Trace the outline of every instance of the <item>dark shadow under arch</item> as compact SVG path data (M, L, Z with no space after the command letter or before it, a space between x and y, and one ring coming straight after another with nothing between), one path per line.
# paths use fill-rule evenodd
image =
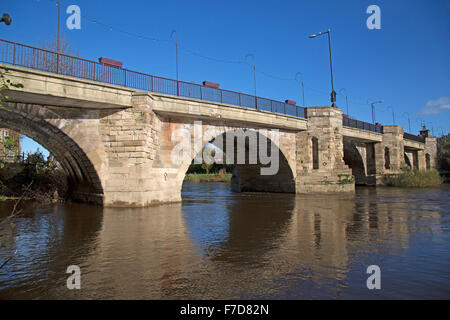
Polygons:
M367 185L367 178L366 171L362 157L360 153L357 149L356 146L349 142L344 141L344 160L345 164L349 166L352 170L352 174L355 178L355 184L360 185Z

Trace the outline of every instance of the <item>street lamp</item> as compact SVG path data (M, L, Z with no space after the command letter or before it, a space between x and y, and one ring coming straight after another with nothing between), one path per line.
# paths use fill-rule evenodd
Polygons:
M255 60L255 56L252 54L247 54L244 59L245 62L249 56L252 57L253 64L254 78L254 87L255 103L255 108L257 108L257 102L256 85L256 73Z
M345 92L346 104L346 114L349 115L348 106L348 98L347 93L345 88L341 88L339 91L341 94L343 90Z
M303 74L301 72L297 72L295 76L295 81L296 81L300 83L301 83L302 89L303 106L304 108L305 106L305 100L304 89ZM298 76L300 76L300 81L298 80Z
M432 122L430 121L427 122L428 124L431 128L431 133L433 137L434 135L434 127Z
M336 92L334 91L333 76L332 61L331 42L331 31L329 28L328 30L324 32L320 32L316 34L310 35L309 38L311 38L311 39L324 34L327 34L328 36L329 49L330 61L331 81L331 85L332 89L331 96L332 107L336 107L335 103L336 101Z
M174 33L175 33L176 51L176 72L177 90L177 96L179 96L179 82L178 65L178 35L176 30L173 30L171 33L170 38L171 40Z
M409 132L411 132L411 131L410 116L408 112L404 112L402 115L404 116L405 114L407 115L408 123Z
M374 125L375 123L375 109L374 105L378 103L383 103L384 101L382 100L378 100L380 101L374 101L370 102L372 109L372 121ZM367 102L369 105L369 103L370 98Z
M11 24L12 20L10 16L8 15L10 14L4 13L0 19L0 22L4 22L6 26L7 25L9 26Z
M387 109L391 109L392 111L392 115L393 123L395 126L395 121L394 110L392 106L388 106Z

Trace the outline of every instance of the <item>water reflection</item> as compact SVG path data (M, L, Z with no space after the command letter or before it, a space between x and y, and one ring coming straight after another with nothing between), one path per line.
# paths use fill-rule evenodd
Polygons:
M0 261L4 261L16 249L17 253L13 260L2 268L0 274L0 297L13 297L19 292L21 297L29 299L46 295L47 286L59 287L61 283L65 283L67 277L65 273L68 265L75 264L81 266L84 260L95 252L95 245L102 222L102 215L101 208L82 204L74 204L70 206L63 206L55 204L44 207L38 207L31 203L27 203L23 212L16 221L16 227L14 231L14 235L0 251ZM0 203L2 216L12 211L12 203Z
M75 204L57 205L39 209L31 207L18 221L13 241L1 250L0 261L12 250L17 248L19 253L0 273L0 298L134 298L167 299L190 298L288 298L415 298L448 298L450 281L449 222L449 187L428 190L371 188L359 188L355 195L310 195L231 193L227 185L220 183L184 184L183 189L183 203L138 209L106 208ZM381 265L383 290L377 292L366 290L366 267L371 264ZM67 276L64 271L71 264L80 265L82 272L82 290L69 291L65 286ZM1 213L9 212L6 204L2 204Z

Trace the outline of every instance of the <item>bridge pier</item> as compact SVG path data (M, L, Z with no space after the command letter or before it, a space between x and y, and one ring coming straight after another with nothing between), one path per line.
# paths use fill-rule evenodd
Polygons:
M296 189L296 193L327 192L354 192L355 185L351 170L344 162L344 155L342 129L342 110L330 107L308 107L305 111L308 122L307 130L302 132L297 133L297 166Z

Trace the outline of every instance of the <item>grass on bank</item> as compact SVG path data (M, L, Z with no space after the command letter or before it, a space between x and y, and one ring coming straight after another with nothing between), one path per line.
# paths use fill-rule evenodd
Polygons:
M418 170L402 169L402 172L397 174L388 174L384 176L384 181L386 185L396 187L411 187L424 188L437 186L442 185L443 181L438 171L434 169L428 170Z
M184 180L186 182L230 182L231 180L232 174L230 173L226 173L228 174L186 174Z

